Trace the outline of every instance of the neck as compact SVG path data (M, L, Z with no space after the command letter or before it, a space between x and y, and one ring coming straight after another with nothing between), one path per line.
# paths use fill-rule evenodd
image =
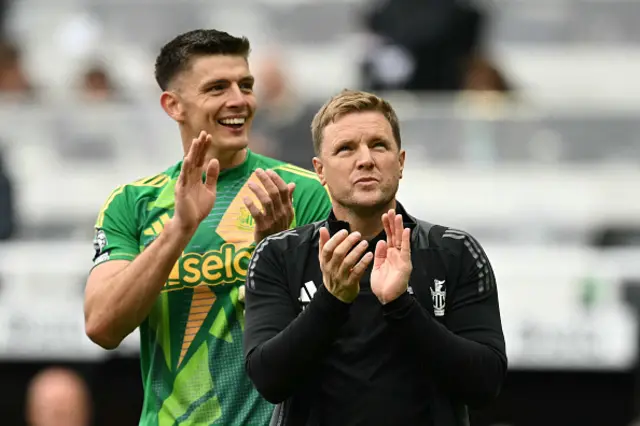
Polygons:
M247 150L245 147L244 149L232 151L220 151L211 149L206 155L205 164L208 164L209 161L214 158L218 159L221 170L229 169L237 166L243 163L246 158L247 154Z
M353 208L349 208L340 205L334 204L333 209L334 214L337 220L349 223L350 232L360 232L363 239L368 241L373 239L385 229L382 223L382 215L391 209L395 209L396 205L395 199L392 199L389 203L371 208L354 210Z

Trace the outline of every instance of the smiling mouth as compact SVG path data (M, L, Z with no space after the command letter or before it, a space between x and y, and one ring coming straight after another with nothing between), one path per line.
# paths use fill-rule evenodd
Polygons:
M239 129L243 127L246 122L246 118L229 118L225 119L217 120L218 124L219 124L232 129Z

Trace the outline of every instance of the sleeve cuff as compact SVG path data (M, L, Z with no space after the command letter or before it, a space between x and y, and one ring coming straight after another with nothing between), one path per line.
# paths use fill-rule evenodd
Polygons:
M382 306L383 316L388 319L393 320L398 320L404 318L408 314L415 303L414 298L410 294L405 292L400 296L396 299Z
M342 313L346 314L349 310L351 304L343 302L337 298L328 291L324 285L321 285L313 298L312 302L322 310L331 314L338 314L338 315Z

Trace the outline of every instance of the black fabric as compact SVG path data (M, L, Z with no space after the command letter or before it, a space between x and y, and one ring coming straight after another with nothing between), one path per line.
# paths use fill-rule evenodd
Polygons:
M273 236L257 247L249 267L246 296L245 349L247 371L259 392L272 403L284 403L274 417L274 425L432 425L443 426L468 424L467 405L479 406L495 398L505 377L507 364L494 275L486 256L477 241L466 233L414 220L399 204L398 209L412 229L412 255L413 269L408 292L384 307L371 292L368 273L362 281L360 296L351 304L340 302L324 288L318 261L318 229L327 225L332 233L349 225L331 218L327 222L310 225ZM301 288L313 290L316 285L317 291L309 303L301 303Z

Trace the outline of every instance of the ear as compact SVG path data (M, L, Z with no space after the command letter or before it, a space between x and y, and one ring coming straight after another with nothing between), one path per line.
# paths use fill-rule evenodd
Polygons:
M160 101L161 105L164 111L174 120L179 123L184 121L184 109L178 97L174 92L165 91L161 94Z
M325 177L323 172L324 172L322 160L318 157L314 157L312 160L313 165L317 175L320 180L321 184L324 186L326 183Z
M402 179L403 175L404 166L405 162L406 152L405 150L400 150L399 157L398 156L399 164L399 178Z

